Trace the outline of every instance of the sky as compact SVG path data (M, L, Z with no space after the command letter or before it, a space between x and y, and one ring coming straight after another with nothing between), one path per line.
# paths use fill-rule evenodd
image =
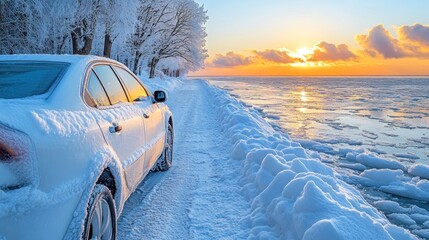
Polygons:
M204 69L190 74L196 76L237 75L429 75L429 1L419 0L274 0L195 0L199 3L203 4L209 17L206 27L208 36L206 45L209 55Z

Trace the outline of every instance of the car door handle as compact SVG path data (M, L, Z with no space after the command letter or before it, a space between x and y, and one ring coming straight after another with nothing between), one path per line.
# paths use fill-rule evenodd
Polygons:
M116 133L122 131L122 126L116 123L113 123L112 126L109 127L110 132L112 133Z
M143 113L143 117L147 119L151 116L145 113Z

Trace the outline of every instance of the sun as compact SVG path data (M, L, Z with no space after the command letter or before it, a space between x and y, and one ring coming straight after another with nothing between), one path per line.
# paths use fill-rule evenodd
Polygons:
M313 54L314 51L311 49L305 48L301 48L296 51L299 55L300 55L304 57L308 57L308 56Z
M310 49L306 47L302 47L304 48L297 49L296 51L290 51L289 55L295 58L300 60L304 63L306 63L309 58L310 58L312 54L313 56L314 50Z

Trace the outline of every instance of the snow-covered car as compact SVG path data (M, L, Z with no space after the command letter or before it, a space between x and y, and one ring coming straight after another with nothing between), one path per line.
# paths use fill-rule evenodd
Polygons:
M165 103L166 93L162 91L155 91L152 95L138 78L123 65L113 60L92 56L46 55L13 55L0 57L0 239L114 239L116 235L116 221L122 210L125 202L150 170L161 171L169 169L172 163L173 139L174 135L172 114Z

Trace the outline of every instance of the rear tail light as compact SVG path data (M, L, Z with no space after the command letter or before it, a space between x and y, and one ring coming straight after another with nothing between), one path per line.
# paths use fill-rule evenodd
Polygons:
M12 149L8 147L3 143L0 142L0 189L5 190L7 190L15 188L19 185L19 182L16 176L17 175L13 173L11 164L10 164L16 155L16 154Z
M0 142L0 161L9 161L14 157L16 157L16 153L10 148L8 147L4 144Z
M27 135L21 132L11 129L0 124L0 190L8 190L17 188L35 183L35 177L31 151L32 147L31 141Z

